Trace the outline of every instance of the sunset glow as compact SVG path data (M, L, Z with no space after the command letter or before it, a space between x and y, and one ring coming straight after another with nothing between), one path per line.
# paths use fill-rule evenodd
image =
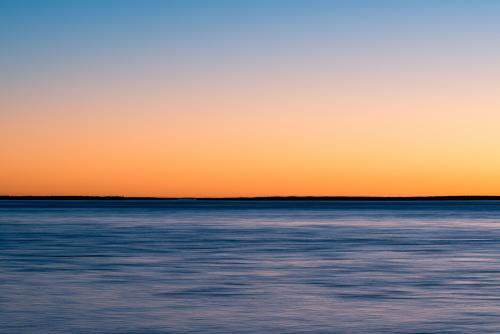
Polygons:
M500 2L488 1L412 1L332 1L144 1L82 1L1 1L0 6L0 71L0 195L98 195L163 196L370 195L500 195L500 44L498 38L500 31Z

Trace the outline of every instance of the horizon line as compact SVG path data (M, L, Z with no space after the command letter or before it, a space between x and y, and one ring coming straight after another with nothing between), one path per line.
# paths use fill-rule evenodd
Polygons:
M392 200L396 201L409 200L491 200L500 200L500 195L433 195L411 196L345 196L331 195L325 196L321 195L315 196L281 195L269 196L242 196L220 197L193 197L189 196L177 197L136 196L109 195L95 196L97 195L0 195L0 200L243 200L270 201L274 200L293 201L388 201Z

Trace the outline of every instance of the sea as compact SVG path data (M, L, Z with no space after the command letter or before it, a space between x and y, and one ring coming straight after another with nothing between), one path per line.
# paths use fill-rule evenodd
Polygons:
M0 333L360 333L500 333L500 201L321 201L119 200L4 200L0 202Z

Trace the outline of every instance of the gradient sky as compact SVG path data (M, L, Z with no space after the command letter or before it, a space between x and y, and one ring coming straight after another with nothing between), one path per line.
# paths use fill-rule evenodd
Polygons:
M500 195L500 0L441 0L249 1L47 0L1 0L0 13L0 194L24 195L235 196L276 195Z

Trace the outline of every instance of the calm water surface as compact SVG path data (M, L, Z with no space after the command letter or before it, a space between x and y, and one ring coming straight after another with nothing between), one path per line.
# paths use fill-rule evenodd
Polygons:
M0 333L500 333L500 201L462 202L278 202L136 201L0 201Z

